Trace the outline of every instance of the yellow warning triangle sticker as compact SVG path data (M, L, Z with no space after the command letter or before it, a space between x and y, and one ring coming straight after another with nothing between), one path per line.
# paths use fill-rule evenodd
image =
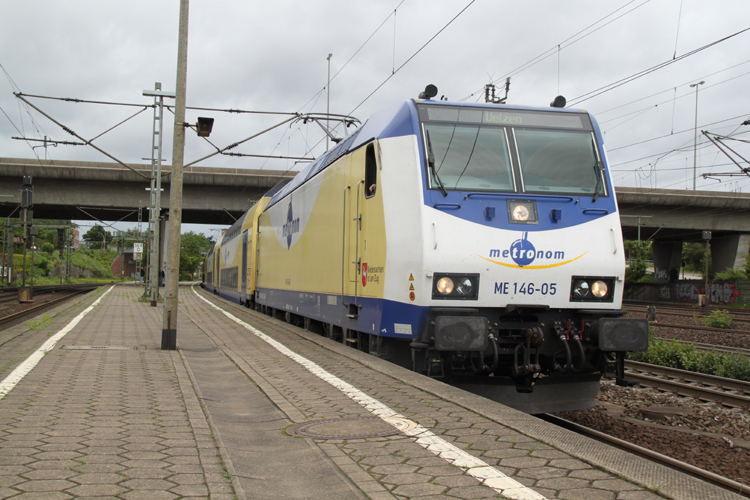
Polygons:
M414 290L413 284L410 284L410 286L409 290L412 291Z
M414 281L413 273L412 275L410 272L410 276L409 281Z

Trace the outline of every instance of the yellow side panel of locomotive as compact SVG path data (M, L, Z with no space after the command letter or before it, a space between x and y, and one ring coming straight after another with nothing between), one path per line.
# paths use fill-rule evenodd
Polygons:
M382 200L377 187L373 196L367 197L364 184L364 147L351 154L341 158L263 213L259 219L258 288L264 288L336 295L343 294L382 298L386 246ZM376 268L376 272L363 280L363 263Z

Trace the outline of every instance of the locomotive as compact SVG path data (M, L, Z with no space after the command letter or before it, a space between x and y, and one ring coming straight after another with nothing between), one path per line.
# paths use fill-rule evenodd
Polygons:
M419 99L406 100L379 112L296 175L271 189L225 232L206 256L202 286L215 294L324 335L352 347L531 414L593 407L602 375L614 367L622 384L624 354L648 347L648 322L621 317L625 261L619 215L600 128L587 111L554 106L547 108L491 104L472 104L433 100L437 89L430 85Z

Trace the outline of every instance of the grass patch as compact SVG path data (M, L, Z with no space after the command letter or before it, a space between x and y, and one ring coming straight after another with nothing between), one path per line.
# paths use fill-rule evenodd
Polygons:
M28 328L31 329L41 330L45 327L52 323L52 319L46 312L42 317L42 318L37 321L29 321L27 324Z

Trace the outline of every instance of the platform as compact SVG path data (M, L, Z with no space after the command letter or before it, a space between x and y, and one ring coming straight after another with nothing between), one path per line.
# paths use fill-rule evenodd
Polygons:
M528 500L545 498L634 500L677 499L732 499L741 497L688 476L554 426L536 418L403 369L304 330L218 299L196 287L179 287L178 351L161 351L161 309L139 301L140 287L118 286L101 289L28 322L0 332L0 490L0 499L103 497L129 499L349 499L508 498Z

